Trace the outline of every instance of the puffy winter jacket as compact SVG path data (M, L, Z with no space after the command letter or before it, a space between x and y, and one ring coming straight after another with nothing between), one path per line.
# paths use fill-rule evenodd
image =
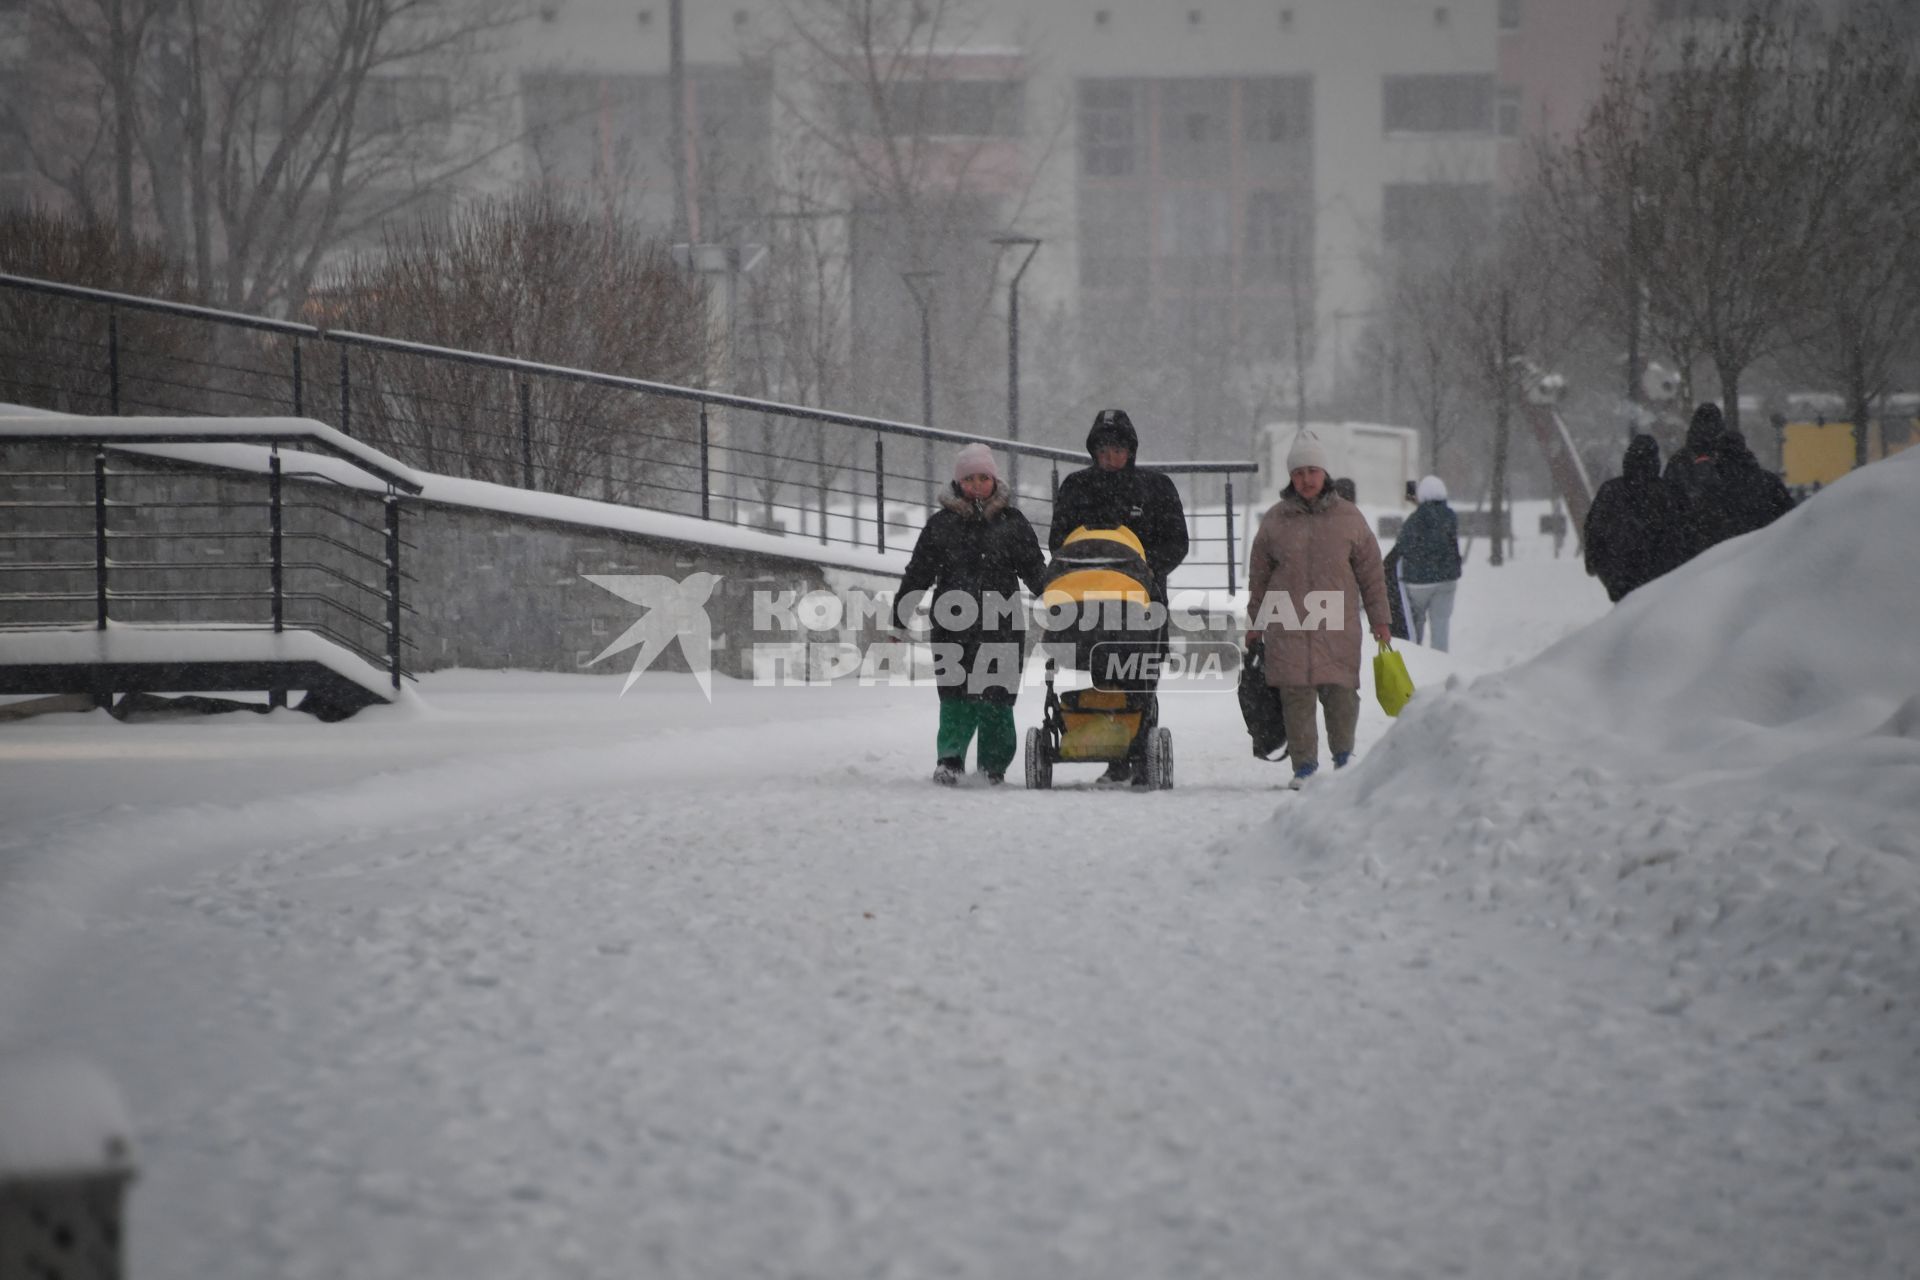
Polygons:
M1126 466L1110 471L1094 466L1067 475L1055 498L1048 540L1048 552L1056 551L1076 528L1129 528L1142 543L1154 580L1151 588L1156 599L1167 600L1167 576L1187 558L1189 538L1183 504L1173 480L1164 474L1136 469L1137 435L1124 413L1108 411L1102 413L1087 436L1087 451L1092 457L1103 443L1124 445L1129 455Z
M1596 493L1583 531L1584 555L1588 572L1600 578L1613 602L1672 569L1685 559L1686 536L1680 503L1672 486L1660 477L1658 444L1650 435L1635 436L1625 455L1622 475L1605 481Z
M1395 545L1400 554L1400 580L1409 584L1430 584L1457 580L1461 576L1462 565L1458 542L1458 522L1456 514L1444 500L1423 501L1403 524Z
M954 490L944 495L920 534L898 588L895 606L895 625L905 628L913 593L931 590L935 601L948 592L964 593L975 602L975 621L965 628L942 625L940 608L933 611L932 642L960 644L963 666L973 672L983 644L1020 643L1024 626L1018 609L989 609L990 596L1012 604L1022 582L1036 594L1041 588L1045 565L1036 534L1026 517L1013 505L1006 485L997 483L992 496L976 504ZM989 685L982 695L990 702L1012 704L1018 690ZM942 683L938 691L942 698L965 696L964 686Z
M1271 608L1273 614L1264 629L1266 679L1271 686L1336 684L1359 689L1362 639L1368 633L1360 618L1363 603L1368 621L1388 623L1389 611L1380 550L1363 513L1328 489L1309 503L1290 486L1265 514L1253 541L1249 560L1250 622L1255 623Z

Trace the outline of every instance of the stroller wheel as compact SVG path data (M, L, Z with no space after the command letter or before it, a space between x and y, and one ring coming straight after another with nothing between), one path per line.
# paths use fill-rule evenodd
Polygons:
M1144 764L1147 771L1148 786L1152 789L1171 789L1174 783L1172 739L1170 729L1159 727L1151 731L1147 740Z
M1028 728L1025 739L1024 753L1026 788L1038 790L1051 788L1052 774L1052 762L1047 753L1047 740L1042 728Z

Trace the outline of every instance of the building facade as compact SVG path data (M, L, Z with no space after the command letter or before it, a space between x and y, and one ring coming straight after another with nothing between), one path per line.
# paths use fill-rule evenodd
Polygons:
M527 120L526 171L698 240L770 240L775 189L795 190L817 175L791 172L805 134L838 128L845 168L814 206L843 214L825 235L847 253L855 351L882 345L912 365L917 322L901 270L938 271L940 288L1004 316L1009 269L987 240L1006 229L1041 238L1020 299L1040 347L1064 323L1084 386L1134 387L1178 405L1229 386L1243 403L1265 399L1274 407L1324 395L1372 303L1380 253L1465 210L1490 209L1499 165L1500 0L1188 0L1069 0L1044 6L981 0L917 48L936 51L921 73L823 85L818 56L795 84L791 12L827 7L756 0L684 4L686 145L676 183L670 84L671 5L665 0L552 0L517 49ZM862 152L900 148L905 131L945 152L916 157L915 177L940 188L943 224L916 246L916 228L889 223L884 167ZM1247 425L1190 429L1181 449L1241 451ZM984 340L969 355L978 364L995 350Z

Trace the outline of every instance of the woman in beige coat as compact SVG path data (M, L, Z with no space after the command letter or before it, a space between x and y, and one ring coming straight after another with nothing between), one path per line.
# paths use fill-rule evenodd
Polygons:
M1351 759L1359 711L1363 605L1374 637L1383 644L1390 638L1389 611L1381 553L1364 516L1356 506L1335 494L1329 484L1327 452L1316 434L1302 430L1288 453L1289 486L1264 516L1250 550L1248 645L1264 638L1266 682L1280 690L1294 772L1290 787L1299 790L1318 767L1316 700L1325 712L1329 745L1336 769Z

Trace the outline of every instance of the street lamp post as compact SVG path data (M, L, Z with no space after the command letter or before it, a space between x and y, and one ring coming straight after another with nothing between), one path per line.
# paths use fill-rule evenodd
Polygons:
M932 270L902 271L902 277L919 310L921 330L922 426L934 426L933 385L931 375L931 282L941 274ZM926 504L930 508L934 505L935 473L934 446L930 438L924 441L924 472L926 483Z
M1019 403L1019 289L1020 281L1042 242L1039 237L1010 234L994 237L991 242L1000 248L1024 247L1027 251L1009 284L1008 439L1010 443L1018 443L1020 422ZM1010 490L1018 499L1020 458L1017 451L1010 451Z
M670 246L670 259L681 269L697 275L724 279L726 315L724 326L726 389L734 392L737 321L738 278L759 268L769 255L765 244L680 243ZM718 452L733 453L731 411L725 411L714 431ZM738 523L738 474L728 466L727 475L728 523ZM710 387L713 377L706 330L711 327L703 319L702 385ZM703 473L702 486L704 503L710 480ZM703 404L703 424L707 421Z

